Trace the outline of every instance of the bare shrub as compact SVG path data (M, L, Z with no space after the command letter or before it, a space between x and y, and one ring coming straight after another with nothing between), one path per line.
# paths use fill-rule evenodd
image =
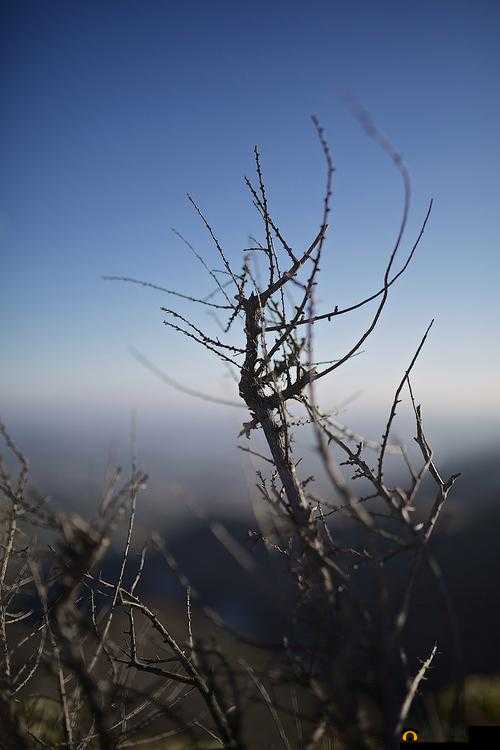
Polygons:
M130 573L136 499L147 478L135 468L121 487L119 470L112 475L92 522L51 512L48 503L27 492L28 464L3 426L1 431L10 453L21 465L16 480L2 463L2 554L0 572L0 719L13 740L9 747L45 746L72 748L170 747L171 737L181 737L184 746L258 747L254 728L266 715L270 719L268 747L328 747L333 738L340 748L397 748L401 732L437 650L437 645L417 664L407 657L406 628L416 578L425 567L432 571L449 616L452 645L438 644L458 654L458 637L443 577L429 546L442 509L458 475L444 477L438 468L411 385L411 375L433 323L428 325L397 386L380 440L372 442L346 429L317 405L315 384L354 358L377 326L391 290L410 265L431 213L431 201L419 233L402 261L398 261L410 210L410 177L398 152L377 130L367 113L357 108L356 115L369 136L379 144L399 172L403 185L403 215L379 285L369 297L319 313L314 298L328 230L334 169L331 151L319 122L313 119L326 164L326 180L320 227L308 246L300 249L287 240L271 214L259 150L255 147L256 182L244 179L262 223L262 239L246 249L241 270L234 268L200 206L189 196L214 245L222 268L215 269L181 236L216 286L205 299L126 277L106 277L154 287L225 316L222 338L203 331L191 317L162 306L167 327L193 340L238 372L239 397L250 413L241 430L241 449L263 463L256 484L271 517L270 533L252 532L253 540L281 559L282 587L289 589L285 629L277 643L262 643L233 632L201 601L158 535L140 552L137 572ZM139 595L141 577L149 555L159 555L186 590L186 631L176 636L170 623ZM329 362L315 362L313 333L318 324L330 325L353 311L373 305L369 321L345 354ZM331 490L322 498L315 491L314 477L300 474L294 431L304 425L310 428ZM418 467L402 446L391 443L391 429L405 391L415 418L415 440L421 457ZM128 530L118 577L108 582L98 571L119 518L128 518ZM399 456L409 476L402 487L385 477L388 453ZM197 397L219 400L167 377L143 359L162 378ZM431 480L436 492L430 505L421 500L422 483ZM264 437L267 455L248 444L259 431ZM265 261L266 279L261 282L256 256ZM43 544L33 536L37 524L43 526ZM47 708L45 721L39 721L40 706Z

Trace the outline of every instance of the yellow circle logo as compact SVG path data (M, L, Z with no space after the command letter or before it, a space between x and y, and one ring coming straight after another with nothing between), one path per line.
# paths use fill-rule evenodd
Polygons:
M418 735L416 731L412 730L407 730L403 732L402 737L402 742L409 743L417 742L418 738Z

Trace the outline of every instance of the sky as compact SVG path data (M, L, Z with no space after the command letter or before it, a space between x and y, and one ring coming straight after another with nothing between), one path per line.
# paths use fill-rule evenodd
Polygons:
M213 326L206 314L157 291L101 280L107 274L134 277L199 297L212 291L211 281L170 228L178 229L214 267L219 263L205 231L185 196L190 191L204 209L233 263L240 264L249 235L263 232L242 180L253 173L252 150L256 143L261 149L271 211L291 243L301 248L318 232L326 167L309 115L318 114L332 148L336 165L333 210L317 306L322 312L378 289L402 210L402 184L395 167L361 128L344 101L346 93L360 102L402 155L412 176L412 211L404 250L410 247L432 197L434 209L415 261L392 294L380 325L364 353L320 389L326 406L334 406L358 394L343 418L369 430L380 431L395 388L431 318L437 319L413 379L439 445L448 453L496 447L500 425L498 205L499 57L500 5L482 0L422 0L418 3L352 1L196 2L89 0L81 2L11 0L2 4L0 267L2 325L0 383L2 417L34 453L36 466L81 464L83 474L105 447L127 445L131 411L137 412L141 440L168 465L203 465L200 455L223 466L245 412L199 402L164 385L130 355L132 346L172 377L213 395L237 399L237 390L225 370L204 351L162 326L161 304L195 314L200 325ZM316 343L325 360L340 356L369 314L364 312L348 321L318 329Z

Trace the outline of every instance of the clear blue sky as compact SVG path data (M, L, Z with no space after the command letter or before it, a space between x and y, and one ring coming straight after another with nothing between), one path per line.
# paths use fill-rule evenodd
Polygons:
M217 259L184 195L190 190L204 207L232 259L240 259L249 234L260 230L243 186L242 174L252 172L252 147L259 143L269 184L271 207L289 238L299 246L316 233L320 215L325 166L308 116L318 113L333 147L337 167L332 232L319 296L324 308L348 302L377 287L402 206L401 184L396 171L348 112L339 95L347 91L359 99L403 154L412 176L414 200L408 242L423 217L428 198L435 197L435 209L415 263L393 295L379 331L362 357L322 391L331 404L363 387L359 408L376 415L389 404L390 394L431 316L437 321L416 376L420 396L435 419L452 424L460 448L498 428L500 408L498 329L499 323L499 71L500 4L483 0L360 1L172 2L165 0L88 0L76 2L10 0L2 5L2 180L0 210L2 341L1 392L3 414L15 424L37 422L39 431L85 424L89 433L112 433L133 408L175 425L201 412L225 425L223 413L168 390L132 359L127 349L132 344L169 373L216 395L230 395L232 386L219 365L163 327L159 305L169 302L161 293L100 281L103 273L134 276L198 295L212 289L200 268L169 231L174 225L215 265ZM317 334L321 353L328 359L341 354L355 328L348 325ZM462 435L464 424L474 424L478 435ZM233 422L223 444L234 442ZM203 312L197 320L209 324Z

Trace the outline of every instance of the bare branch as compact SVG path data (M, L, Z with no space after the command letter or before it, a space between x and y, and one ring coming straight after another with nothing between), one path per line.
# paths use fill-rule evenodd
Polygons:
M378 481L382 482L383 467L383 463L392 424L395 417L400 394L415 364L427 338L429 332L435 320L432 319L426 330L418 347L401 381L396 390L389 416L382 439L380 452L378 462Z
M130 351L136 360L159 378L163 382L181 392L199 399L212 403L239 408L244 408L244 405L237 402L215 397L193 389L188 388L169 376L161 370L149 360L138 350L131 346Z
M201 304L218 309L232 310L234 306L232 305L221 305L209 302L207 299L202 299L187 295L147 282L128 277L114 276L102 276L101 279L109 281L119 281L136 284L145 287L152 288L183 299Z

